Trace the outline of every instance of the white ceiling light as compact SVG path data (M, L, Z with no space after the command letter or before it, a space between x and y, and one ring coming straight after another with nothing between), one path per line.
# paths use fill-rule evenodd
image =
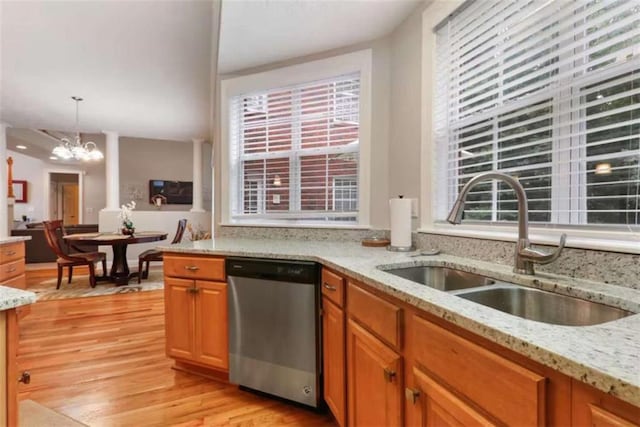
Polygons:
M24 145L16 145L16 148L21 150L25 150L28 148Z
M52 160L57 160L59 159L55 156L50 156L49 159Z
M52 153L54 155L65 160L73 159L86 161L93 160L100 160L104 157L101 151L99 150L94 142L90 141L82 143L79 131L79 102L83 100L82 98L74 96L70 97L76 102L76 134L74 139L62 138L59 145L55 147Z

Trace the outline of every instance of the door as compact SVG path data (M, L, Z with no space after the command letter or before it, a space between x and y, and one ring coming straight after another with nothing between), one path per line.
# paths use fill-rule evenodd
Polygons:
M347 337L347 347L348 397L349 403L348 408L349 426L402 426L402 361L400 356L356 323L351 318L348 322Z
M178 358L191 360L195 360L195 298L194 288L195 282L192 280L178 279L165 276L165 319L166 341L166 352L168 356Z
M79 222L79 187L77 183L64 183L62 186L62 216L64 224L78 224Z
M346 386L345 379L345 334L344 311L335 305L327 298L323 296L322 301L323 357L324 389L324 396L326 402L341 427L345 425L345 391Z
M227 284L222 282L196 281L195 285L198 290L196 294L195 313L196 357L200 362L216 368L228 370L228 345Z
M407 390L407 397L412 396L416 399L414 404L419 405L420 409L421 421L420 425L424 427L442 427L455 426L459 427L468 426L493 426L495 424L453 394L427 374L419 369L414 367L413 372L413 377L417 390Z

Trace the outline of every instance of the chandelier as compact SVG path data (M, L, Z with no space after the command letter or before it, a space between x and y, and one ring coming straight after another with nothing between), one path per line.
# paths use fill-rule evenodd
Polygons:
M52 154L57 157L66 160L71 160L71 159L87 161L94 160L100 160L104 158L103 153L99 150L94 142L88 141L84 143L81 141L79 129L79 102L83 100L83 98L73 96L71 97L76 103L76 123L75 121L76 135L72 140L68 138L61 138L59 145L53 149Z

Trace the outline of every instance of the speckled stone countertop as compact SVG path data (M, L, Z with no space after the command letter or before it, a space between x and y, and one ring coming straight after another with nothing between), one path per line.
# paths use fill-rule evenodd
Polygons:
M6 237L0 238L0 245L8 244L16 242L23 241L31 240L31 236L9 236L11 237Z
M3 286L0 285L0 311L2 311L29 304L36 302L36 297L35 293L11 287Z
M392 265L400 267L419 265L445 266L489 276L495 279L543 289L604 303L640 314L640 290L542 273L531 276L515 274L509 266L446 255L410 257L405 253L394 253L381 248L365 248L358 243L259 239L220 238L158 247L164 250L181 253L305 260L316 261L356 279L425 311L443 318L456 325L617 397L640 407L640 315L636 314L622 319L597 325L577 327L553 325L519 318L417 283L392 275L377 268Z

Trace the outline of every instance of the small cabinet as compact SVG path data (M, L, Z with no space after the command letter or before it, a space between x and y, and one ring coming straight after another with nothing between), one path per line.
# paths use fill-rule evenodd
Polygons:
M24 242L20 241L1 245L0 246L0 281L3 285L22 289L26 289L25 268L25 247Z
M373 426L377 425L392 426L402 426L402 360L401 356L363 328L353 320L349 318L347 330L348 414L349 426Z
M323 356L323 378L324 398L329 408L340 426L346 426L346 355L344 298L344 279L339 275L323 267L322 276L322 334Z
M169 357L222 371L228 371L228 335L227 284L216 279L224 278L223 260L219 258L203 260L202 258L178 256L165 256L165 314L166 352ZM209 276L212 280L200 280ZM203 267L214 267L212 271Z

